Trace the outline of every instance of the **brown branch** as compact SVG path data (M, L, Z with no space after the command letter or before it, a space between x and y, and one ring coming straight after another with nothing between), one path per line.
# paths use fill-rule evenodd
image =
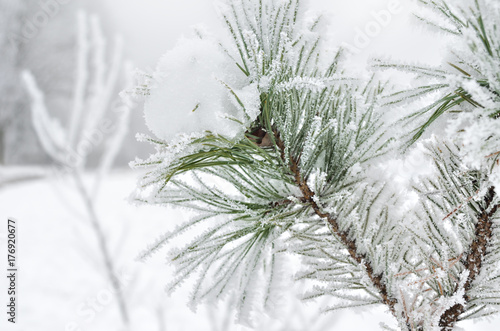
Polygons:
M475 198L475 195L477 195L480 191L481 190L477 190L475 194L474 196L470 196L465 202L461 204L452 211L446 216L443 219L443 221L452 216L465 205L471 201L471 200Z
M481 270L483 260L487 253L487 247L491 240L493 233L493 223L492 219L496 212L500 209L500 205L498 204L492 207L491 206L495 197L495 187L490 187L487 194L484 199L485 204L475 227L475 238L471 244L470 248L465 260L464 265L469 274L464 287L465 291L464 298L466 303L471 299L467 292L472 288L472 284ZM441 316L439 324L442 331L451 330L458 320L460 315L465 312L465 306L460 304L456 304L444 312Z
M365 268L366 272L373 284L378 290L384 304L388 306L392 313L396 316L395 304L397 303L396 299L392 298L388 292L387 288L382 276L375 273L371 264L366 254L358 253L357 245L355 239L350 239L348 233L340 230L337 218L331 214L322 212L321 209L314 199L315 194L310 188L301 173L299 166L299 159L295 159L294 157L289 157L289 167L294 177L296 183L302 192L304 200L309 203L314 211L318 216L327 220L333 231L339 238L348 251L352 259ZM274 132L276 143L280 151L281 158L286 164L285 145L277 131Z
M493 153L489 155L485 156L485 158L489 158L500 154L500 151Z

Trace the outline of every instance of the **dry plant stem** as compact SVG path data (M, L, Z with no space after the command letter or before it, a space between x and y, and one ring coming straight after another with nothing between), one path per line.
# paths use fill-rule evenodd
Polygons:
M500 154L500 151L499 151L497 152L496 152L486 156L485 158L489 158Z
M378 290L384 304L388 306L392 313L396 316L395 305L397 301L393 298L389 294L385 283L383 279L382 275L376 275L370 262L365 254L358 253L357 248L356 241L349 238L348 233L340 230L337 218L331 214L322 212L320 208L314 199L315 193L311 190L306 181L301 174L298 162L293 156L288 160L290 169L295 179L296 183L302 192L304 200L310 204L316 214L320 217L327 220L331 227L332 231L336 234L348 251L350 255L356 262L364 267L366 272L373 284ZM287 162L285 154L285 144L281 139L279 133L275 131L274 133L277 146L280 150L281 157L283 162Z
M490 187L484 199L485 204L475 227L475 238L471 244L470 248L465 260L464 265L469 274L464 287L465 291L464 298L466 303L471 299L468 294L472 284L481 270L482 263L484 258L487 253L487 249L493 234L493 223L492 219L496 212L500 209L500 205L498 204L492 207L495 196L495 187ZM456 304L444 312L441 316L439 324L442 331L451 330L458 320L460 315L465 312L465 306L460 304Z
M98 241L99 248L103 257L107 275L115 293L119 307L122 320L125 326L129 326L129 316L119 279L116 273L114 265L112 261L110 252L106 244L106 239L95 209L94 203L89 194L82 181L81 174L75 171L73 175L79 192L85 204L87 212L88 210L90 222Z

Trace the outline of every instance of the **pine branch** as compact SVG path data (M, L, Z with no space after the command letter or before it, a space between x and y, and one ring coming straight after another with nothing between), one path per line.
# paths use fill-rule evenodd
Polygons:
M289 160L289 166L295 180L303 195L303 199L310 204L315 213L321 218L326 219L331 226L332 230L340 239L352 258L360 265L364 266L367 274L373 284L378 290L384 304L386 304L394 315L396 315L395 305L397 301L396 299L392 298L388 291L382 275L376 275L366 254L358 253L357 245L355 240L349 238L348 233L340 230L337 218L329 213L322 212L321 209L315 200L315 194L311 189L302 175L299 166L299 160L298 160L291 156ZM286 150L285 144L281 138L279 133L275 129L274 133L276 144L279 149L282 161L286 163L285 149Z
M265 285L268 295L275 280L274 260L278 253L289 251L302 256L307 267L298 277L320 283L304 299L314 299L327 294L348 303L333 309L380 303L387 306L404 330L448 329L466 315L472 316L486 307L481 316L494 309L492 299L500 301L500 293L495 289L499 276L495 271L485 283L491 288L487 299L477 294L480 273L495 267L500 254L491 219L500 207L492 187L483 201L476 201L477 190L498 184L482 185L488 179L482 168L471 172L464 157L472 148L451 138L462 150L436 148L434 171L407 182L375 179L371 160L398 147L390 144L410 126L418 128L408 134L417 139L434 123L446 113L478 117L475 129L465 128L459 120L454 123L462 140L481 131L481 124L490 129L475 139L478 148L470 157L492 163L498 160L497 122L492 121L498 117L496 78L488 74L496 65L490 53L484 63L459 59L448 70L414 66L399 67L427 81L425 85L386 96L385 84L373 85L374 77L365 86L351 83L337 67L338 55L327 70L322 63L314 26L303 29L297 22L298 0L276 1L251 1L229 0L222 14L237 47L234 51L224 50L257 89L252 104L254 114L239 122L243 136L233 137L212 129L171 141L152 141L159 151L146 161L137 161L136 166L154 169L144 177L137 198L148 203L181 205L200 213L199 217L173 234L162 236L148 254L156 250L172 237L206 220L216 223L174 255L178 275L170 288L174 289L189 275L199 270L199 279L192 294L193 302L210 297L217 299L233 286L237 287L237 305L240 312L251 306L250 296L262 272L270 276ZM391 126L379 102L386 99L385 107L405 102L421 102L424 96L433 100L423 108L404 113L398 123ZM485 47L492 49L481 20L468 36L484 36ZM456 26L460 20L444 5L441 10ZM245 101L225 84L238 106L244 109ZM176 176L191 172L194 185ZM362 296L348 294L359 290L366 291ZM406 214L415 202L415 213ZM382 63L378 67L390 68L395 66ZM399 172L391 161L387 167ZM224 190L227 183L235 190ZM411 161L407 155L402 162ZM434 1L421 0L432 5Z
M464 286L465 291L464 298L466 305L471 299L467 292L471 289L473 283L477 276L481 271L482 263L487 253L487 249L493 235L493 217L500 208L500 203L491 207L495 197L495 187L490 187L487 194L484 199L485 205L481 212L480 217L475 227L475 238L470 246L470 250L466 257L464 264L469 273L467 280ZM451 330L455 324L459 320L459 316L466 311L465 305L460 304L456 304L444 312L441 316L439 324L442 331Z

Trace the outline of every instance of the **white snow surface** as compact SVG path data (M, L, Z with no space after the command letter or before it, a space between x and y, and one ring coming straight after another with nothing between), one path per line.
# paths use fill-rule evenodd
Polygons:
M18 224L19 251L18 255L19 275L19 323L7 326L5 318L0 319L0 329L12 331L67 331L121 331L115 299L109 295L111 286L106 280L95 238L87 222L83 205L70 185L70 178L48 178L0 188L0 247L6 247L6 218L15 216ZM161 330L159 320L164 324L166 331L251 331L249 329L231 322L235 319L229 315L230 322L226 329L222 327L229 314L223 304L216 307L201 307L195 314L186 306L191 286L189 280L169 298L165 293L163 287L172 277L173 269L169 267L161 254L157 254L145 263L133 262L139 251L160 234L168 231L188 219L184 211L155 206L132 206L126 200L127 195L135 187L136 173L131 171L116 171L103 182L98 210L114 256L118 256L118 269L131 314L131 331L152 331ZM383 306L355 311L348 310L322 315L316 314L320 302L303 304L292 297L286 297L287 305L277 321L265 316L258 317L262 324L255 329L262 331L335 331L381 330L380 322L395 328L395 322ZM500 317L490 321L472 322L462 322L459 326L468 331L496 331L500 326ZM1 276L0 288L6 289L6 280ZM5 301L5 292L1 290L0 300ZM13 167L9 173L17 171Z
M19 307L19 319L16 325L9 325L7 330L53 331L57 330L108 331L121 330L115 299L110 294L111 286L106 280L94 234L89 228L82 203L70 186L70 178L48 178L43 180L28 182L0 190L0 218L4 220L15 215L18 223ZM131 314L131 331L159 331L160 319L167 330L178 331L205 330L222 331L220 326L229 315L230 327L225 330L248 331L245 327L232 323L233 319L224 306L214 307L202 307L195 313L186 306L191 286L189 282L168 298L163 288L173 272L159 253L145 263L133 262L139 251L160 234L168 231L186 220L186 214L182 211L159 207L130 205L125 198L135 185L136 174L128 171L115 173L104 184L98 209L106 233L110 240L109 246L117 259L119 275ZM272 320L264 316L260 318L262 326L256 330L281 330L283 326L293 321L288 330L305 330L315 323L328 321L333 326L340 315L323 317L313 323L309 320L315 316L316 306L303 306L294 318L289 312L280 321ZM7 235L3 226L0 231L0 244L5 248ZM6 321L2 318L0 322L0 329L5 331ZM380 310L376 318L387 319ZM5 289L6 283L3 276L0 285ZM297 307L297 301L289 302ZM0 298L5 299L3 291Z
M244 74L228 56L220 49L215 41L206 39L192 38L181 40L175 48L164 55L159 62L144 108L146 122L150 130L158 137L167 141L173 141L180 133L188 135L207 131L233 139L243 134L246 127L258 116L260 100L257 86L249 84Z

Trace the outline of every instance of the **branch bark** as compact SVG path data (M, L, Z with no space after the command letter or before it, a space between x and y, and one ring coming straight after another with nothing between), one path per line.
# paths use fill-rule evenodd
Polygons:
M465 291L464 298L466 303L472 299L468 294L468 292L471 288L474 281L481 270L483 260L487 253L487 247L491 240L493 233L493 223L492 219L496 212L500 209L500 205L498 204L492 207L495 196L495 187L490 187L484 199L485 203L475 227L475 238L472 242L464 263L465 268L469 271L469 275L464 286ZM451 330L458 320L460 315L465 312L465 306L461 304L456 304L444 312L441 316L439 326L442 331Z
M352 259L365 268L366 272L372 283L378 290L384 304L387 305L391 312L396 316L395 304L398 301L388 293L387 287L383 279L383 275L375 274L371 263L366 255L358 252L356 241L354 239L350 239L348 233L340 230L338 220L335 216L328 213L324 213L314 199L315 194L308 185L306 180L302 176L299 165L299 160L291 156L288 161L290 170L294 177L296 183L300 189L303 195L304 201L310 204L316 215L327 220L330 225L333 232L337 235L348 251ZM285 145L278 132L274 130L274 133L276 144L280 151L281 158L286 164Z

